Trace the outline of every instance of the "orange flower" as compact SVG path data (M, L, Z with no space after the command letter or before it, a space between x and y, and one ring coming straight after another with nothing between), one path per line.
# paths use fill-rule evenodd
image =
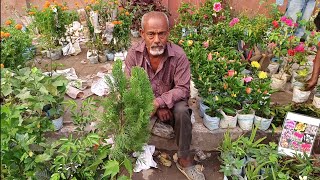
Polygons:
M125 15L129 16L131 14L127 11L126 10Z
M0 64L0 68L3 69L4 67L4 65L2 64Z
M78 9L79 7L79 3L77 2L75 2L75 5Z
M119 25L123 23L120 21L113 21L112 24L117 25Z
M246 89L246 93L249 94L251 93L252 89L248 87Z
M184 41L185 40L179 40L178 44L181 45L183 45Z
M10 20L8 20L4 23L7 25L11 25L12 23L12 21Z
M4 37L6 38L10 37L10 33L8 32L6 33L4 33Z
M94 0L89 1L93 4L94 2L95 4L95 0Z
M20 24L16 24L15 28L18 30L21 30L23 26Z
M89 1L90 0L85 0L83 1L87 4Z
M119 7L119 11L123 11L125 9L123 7Z
M62 9L63 10L68 10L68 7L67 6L63 6Z
M223 86L223 87L225 91L228 87L228 84L224 83Z
M1 37L2 39L5 35L5 34L2 30L1 32Z
M118 24L121 25L122 23L122 21L118 21Z
M263 93L263 94L267 94L268 92L266 89Z
M32 15L34 15L36 13L31 11L27 14Z
M58 6L62 7L63 5L64 4L58 3Z
M85 6L87 7L84 9L89 10L91 9L90 6Z
M50 2L48 1L46 1L44 5L44 8L48 8L50 6Z

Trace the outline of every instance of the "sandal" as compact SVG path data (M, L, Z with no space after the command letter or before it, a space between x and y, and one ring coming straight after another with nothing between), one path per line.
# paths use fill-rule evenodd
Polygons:
M182 173L186 176L188 180L205 180L205 177L201 170L200 170L195 166L185 167L185 168L181 166L177 161L176 164L177 167L181 172Z

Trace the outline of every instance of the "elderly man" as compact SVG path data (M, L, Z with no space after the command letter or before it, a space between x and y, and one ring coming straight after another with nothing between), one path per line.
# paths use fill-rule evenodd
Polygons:
M128 77L130 75L132 67L137 66L144 68L148 75L150 80L155 97L153 102L154 106L154 114L163 122L167 122L172 121L175 130L176 140L178 147L178 161L176 164L179 170L190 180L201 180L205 179L203 173L196 168L193 163L193 158L190 153L190 147L192 135L191 111L187 102L190 95L190 64L182 48L172 43L168 42L169 32L169 23L168 18L165 13L152 11L142 16L140 33L143 39L143 40L132 47L128 52L125 62L125 71Z

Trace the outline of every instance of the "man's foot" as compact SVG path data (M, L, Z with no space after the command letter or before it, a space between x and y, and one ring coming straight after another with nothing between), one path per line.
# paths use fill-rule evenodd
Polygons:
M188 180L205 180L205 177L202 171L193 164L193 160L190 159L192 158L185 158L187 159L181 158L180 157L176 163L177 168L179 169L181 173L182 173L186 176Z

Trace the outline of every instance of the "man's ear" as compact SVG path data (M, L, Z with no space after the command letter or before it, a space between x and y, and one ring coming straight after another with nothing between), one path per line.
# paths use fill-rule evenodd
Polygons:
M139 29L140 36L144 39L143 33L144 33L142 29Z

